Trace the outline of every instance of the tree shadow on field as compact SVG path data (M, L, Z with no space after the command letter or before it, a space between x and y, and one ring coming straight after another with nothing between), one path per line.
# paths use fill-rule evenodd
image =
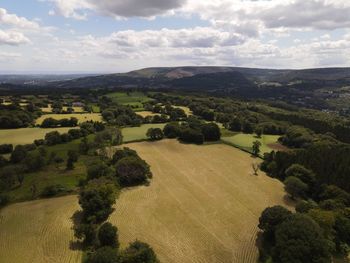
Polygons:
M71 218L73 225L72 229L74 230L75 226L78 226L80 224L82 217L82 211L77 209ZM84 248L83 242L82 242L78 240L71 240L69 244L69 249L75 251L79 250L83 250L83 246Z

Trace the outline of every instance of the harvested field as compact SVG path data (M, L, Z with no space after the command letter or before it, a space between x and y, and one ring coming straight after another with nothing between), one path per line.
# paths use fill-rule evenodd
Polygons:
M41 108L41 110L45 113L51 113L53 109L52 108L50 103L48 106L48 107ZM71 107L75 113L81 113L85 112L83 108L84 107ZM68 107L65 106L63 107L62 108L63 111L67 111Z
M70 241L73 240L73 235L71 217L74 212L78 209L78 202L76 196L68 196L64 197L20 203L8 206L0 211L0 263L63 263L81 263L81 251L70 249Z
M149 163L154 176L149 186L134 188L123 191L117 203L116 210L111 216L110 221L118 226L120 240L123 246L136 239L150 243L158 255L161 262L172 263L224 263L257 262L258 252L256 245L258 219L261 213L266 207L278 204L286 205L284 200L285 194L282 183L261 173L257 176L252 175L252 163L258 161L238 149L222 144L199 146L179 143L175 140L163 140L158 142L152 142L132 143L127 146L137 151L141 157Z
M144 118L150 116L160 115L161 114L150 112L152 111L138 111L140 112L136 112L136 114Z
M77 118L79 123L81 123L87 121L102 121L102 117L101 114L97 113L84 113L80 114L78 113L75 113L71 114L45 114L40 117L41 118L36 119L36 124L39 125L43 122L44 119L48 118L52 118L57 120L74 117Z
M34 140L39 139L44 139L45 135L50 132L55 131L57 131L61 133L66 133L69 129L73 129L71 128L22 128L18 129L4 129L0 130L0 144L4 144L6 143L15 145L22 144L29 144L33 143Z

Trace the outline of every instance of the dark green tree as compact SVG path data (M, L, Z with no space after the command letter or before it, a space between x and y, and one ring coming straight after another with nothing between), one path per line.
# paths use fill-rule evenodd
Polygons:
M98 233L98 239L101 247L106 246L117 248L119 247L118 236L118 231L117 227L116 227L111 224L112 223L106 222L99 228Z
M331 245L324 237L321 229L317 223L307 216L299 214L294 214L277 227L275 239L276 241L276 245L273 252L273 262L288 263L294 262L303 263L331 263Z
M308 189L308 186L299 179L296 177L290 176L284 181L285 187L286 192L290 195L292 199L303 197L304 197Z

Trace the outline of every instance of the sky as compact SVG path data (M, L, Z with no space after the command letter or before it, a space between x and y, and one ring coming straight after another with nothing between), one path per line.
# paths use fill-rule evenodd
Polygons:
M350 0L345 0L0 0L0 73L102 73L123 72L148 67L177 66L229 66L271 68L290 68L339 67L350 66Z

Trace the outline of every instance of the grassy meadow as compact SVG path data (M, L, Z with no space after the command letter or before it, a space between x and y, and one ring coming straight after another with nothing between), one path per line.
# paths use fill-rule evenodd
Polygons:
M152 100L151 98L147 97L144 93L140 92L130 92L129 94L125 92L116 92L106 95L110 98L115 102L124 105L128 105L132 107L136 111L142 111L143 109L143 104L141 103L147 102Z
M31 128L9 129L0 129L0 144L11 144L15 145L24 144L29 144L33 143L34 140L39 139L43 139L47 133L54 131L57 131L61 133L66 133L69 129L73 129L68 127L68 128Z
M58 184L63 186L67 192L62 194L68 194L76 191L78 185L80 180L86 178L86 163L90 162L96 157L88 156L79 156L78 162L74 163L74 169L69 171L66 170L66 166L67 152L70 150L78 151L81 139L77 139L65 144L60 144L52 146L44 146L47 153L47 159L53 151L64 160L60 165L52 164L44 167L42 170L31 173L25 174L24 181L20 187L16 187L10 191L7 192L11 202L15 202L29 200L33 199L31 188L34 184L37 187L37 192L34 198L38 197L45 187ZM95 135L89 135L87 140L92 141Z
M70 114L45 114L36 119L36 124L39 125L47 118L52 118L57 120L74 117L78 119L78 123L81 123L87 121L102 121L102 117L101 114L97 113L80 113L82 114L77 113L74 113Z
M229 144L249 152L252 152L252 145L254 141L260 141L262 145L261 144L260 150L261 150L260 154L262 155L265 153L271 152L273 150L282 150L283 146L278 143L278 138L281 136L275 135L262 135L260 139L254 134L246 134L238 133L236 134L231 135L233 136L222 137L221 140L225 143Z
M146 133L149 128L159 128L164 129L162 128L166 125L164 124L145 124L138 127L133 127L123 128L122 130L123 138L123 142L126 143L130 142L143 140L147 139Z

